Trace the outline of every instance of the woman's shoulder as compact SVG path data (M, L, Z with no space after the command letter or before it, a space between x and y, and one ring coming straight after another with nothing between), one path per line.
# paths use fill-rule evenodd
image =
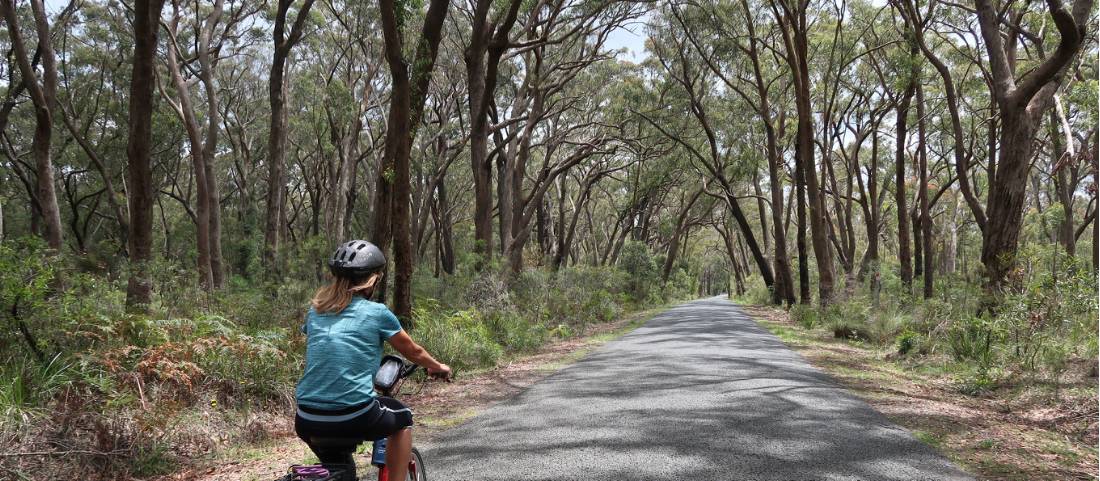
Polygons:
M376 302L362 297L357 296L350 302L348 307L352 308L361 313L366 314L376 313L384 311L388 311L388 307L385 304Z

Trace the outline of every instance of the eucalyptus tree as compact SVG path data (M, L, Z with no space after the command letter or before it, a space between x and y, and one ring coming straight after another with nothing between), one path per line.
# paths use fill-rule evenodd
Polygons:
M151 163L151 124L153 109L153 94L155 83L155 57L157 49L159 24L164 0L136 0L134 7L134 49L129 100L129 138L127 146L130 223L129 241L130 269L125 305L134 310L147 309L152 297L152 286L148 264L152 256L152 219L154 196Z
M216 0L206 12L197 5L191 10L177 0L173 0L170 19L167 23L167 38L166 61L168 73L174 87L175 98L162 85L161 94L183 123L189 140L188 152L192 160L194 182L196 186L195 212L198 271L200 282L204 287L222 288L225 283L225 268L223 264L221 242L221 207L220 180L222 176L217 164L221 124L219 100L219 89L215 84L215 70L223 57L232 57L240 45L235 45L240 36L239 25L255 13L249 2L240 2ZM199 110L193 97L205 99L205 109L201 112L206 122L199 121ZM196 83L202 86L202 97L193 94L191 87ZM181 38L181 32L193 32L193 38ZM181 31L180 21L194 22Z
M468 0L468 4L457 7L469 21L470 31L464 53L467 73L470 131L470 151L474 190L474 215L475 241L474 250L481 258L477 265L479 270L492 255L492 195L491 191L492 167L488 146L490 132L489 111L494 99L502 57L511 46L510 33L516 22L522 0L507 0L494 9L495 2L491 0Z
M384 252L392 239L396 271L394 299L394 311L402 320L411 321L412 315L411 284L415 254L413 250L410 228L411 222L410 149L420 123L449 5L449 0L432 0L427 8L412 60L405 58L404 27L412 12L409 3L398 4L392 0L378 0L385 48L385 57L390 69L391 87L384 158L378 170L373 237Z
M654 118L659 111L647 112L639 111L638 116L681 146L694 165L705 175L715 182L715 187L720 193L737 223L765 284L770 289L774 289L773 272L766 257L738 200L740 196L729 170L733 165L736 133L721 128L736 123L729 109L720 109L723 99L715 89L714 74L692 50L688 40L678 36L670 24L650 25L653 33L660 36L663 41L651 43L654 56L654 68L667 78L661 92L670 96L665 102L674 99L688 110L691 117L676 119ZM702 130L702 138L690 132Z
M285 157L287 130L286 93L287 85L286 77L287 60L293 47L299 42L304 34L314 0L304 0L297 9L293 20L288 19L295 0L277 0L272 37L273 42L272 61L268 80L268 97L270 108L270 116L266 162L268 169L266 206L265 214L264 259L268 274L278 274L280 241L285 227L285 204L286 162Z
M51 140L53 136L53 123L58 83L57 61L51 36L51 28L43 0L30 0L36 41L34 57L38 58L42 69L41 80L37 74L20 25L21 21L15 0L2 0L0 4L0 12L6 24L11 44L11 53L15 58L21 77L21 84L28 92L34 107L35 127L31 149L35 164L36 187L33 198L45 225L44 236L50 248L56 251L61 250L63 235L54 179L54 167L51 158Z
M377 33L380 27L375 6L361 2L340 2L325 0L323 12L326 17L341 27L321 30L309 44L311 63L320 69L310 75L321 82L325 100L320 106L327 131L327 155L323 155L326 192L321 198L326 238L331 246L344 240L352 219L358 190L365 190L369 196L375 186L369 181L359 184L357 180L359 167L367 158L383 156L381 146L385 129L384 103L388 90L383 73L383 38ZM372 163L371 174L378 163Z
M88 233L87 225L95 218L97 226L109 217L99 212L98 205L101 197L105 199L117 228L108 230L108 235L117 238L116 252L126 254L129 225L125 175L126 115L125 102L129 79L125 70L118 67L128 60L130 52L117 46L133 43L132 35L125 26L127 19L123 14L110 11L104 4L82 4L79 9L74 9L66 22L70 27L58 32L59 57L66 59L59 66L59 88L56 111L69 136L77 143L81 152L90 164L84 169L63 169L63 177L71 177L81 170L95 170L99 175L99 183L91 176L82 176L76 187L83 187L89 194L76 194L79 199L93 194L94 199L82 223L74 205L70 219L77 250L85 252L96 243L96 233L102 230L95 227ZM73 197L68 191L69 183L65 181L66 197Z
M809 49L810 24L808 20L809 0L772 0L769 5L777 22L784 49L781 56L788 66L794 93L797 118L797 129L795 135L795 178L796 188L804 188L808 210L807 214L811 240L817 267L819 301L823 306L831 301L834 293L835 272L826 230L826 207L818 176L814 154L814 111L812 106ZM802 202L803 192L797 192L798 199ZM800 221L800 229L804 230L806 225Z
M774 303L794 304L795 294L788 252L786 231L782 218L784 210L782 173L785 169L785 162L781 153L776 107L772 97L778 89L777 82L785 75L766 53L768 38L774 38L774 26L767 23L758 9L754 9L747 0L741 0L739 4L721 3L710 6L704 4L681 7L672 4L671 12L695 51L724 86L733 92L756 113L764 134L764 154L768 166L769 200L772 223L773 254L776 286L772 293ZM808 289L808 275L799 276ZM766 222L763 234L767 238Z
M422 135L418 136L418 144L414 151L421 153L412 164L414 172L412 215L413 246L418 260L426 257L429 240L435 239L435 253L432 257L440 269L448 274L455 274L454 235L451 214L453 206L448 193L447 179L453 165L464 153L468 138L462 114L463 98L466 91L458 55L442 55L439 59L434 80L429 88L425 114L421 122Z
M1069 66L1081 50L1090 24L1096 25L1092 20L1094 0L1075 0L1069 9L1059 0L1047 0L1050 18L1060 37L1057 45L1047 57L1044 39L1021 25L1007 26L1010 31L1008 44L1002 40L1002 18L990 0L975 0L976 12L994 83L990 93L995 101L1001 121L1000 152L996 174L990 181L986 218L983 227L982 260L987 269L988 287L996 291L1003 288L1009 272L1014 266L1020 231L1027 178L1030 169L1035 138L1043 118L1063 80ZM1017 54L1016 35L1029 39L1038 54L1034 66L1017 77L1017 60L1008 60Z
M642 12L632 3L611 1L592 4L562 0L554 0L540 3L525 15L519 43L510 56L522 65L522 80L517 79L507 119L498 108L497 123L508 126L495 132L498 158L503 157L499 176L501 239L502 251L512 273L519 273L523 265L523 250L530 235L532 223L545 194L559 176L581 163L613 152L618 146L612 146L624 119L602 114L612 100L608 95L593 95L593 88L618 82L617 76L622 69L613 62L613 55L605 46L609 35L626 22L638 17ZM536 147L544 144L539 169L531 182L527 182L529 164L537 159Z
M915 37L920 49L940 74L945 87L955 142L955 160L961 191L982 234L981 260L985 267L986 285L992 304L1008 285L1008 274L1013 269L1023 220L1022 216L1035 139L1041 122L1063 82L1068 68L1083 48L1093 11L1093 0L1077 0L1068 8L1059 0L1047 1L1048 15L1024 16L1024 7L1007 5L1001 15L989 0L977 0L974 9L932 3L923 11L910 1L895 2L907 23L914 27ZM987 157L988 194L984 207L971 186L967 159L964 153L965 140L954 79L949 66L926 38L928 29L937 8L964 8L976 15L986 56L976 61L989 66L989 94L996 110L998 122L997 131L990 130L990 147L997 146L996 155L991 147ZM1037 25L1029 22L1045 22L1049 20L1053 23L1058 36L1058 44L1048 56L1046 43L1053 32L1035 33ZM1020 42L1033 45L1024 52L1035 52L1035 57L1026 59L1028 68L1018 75Z

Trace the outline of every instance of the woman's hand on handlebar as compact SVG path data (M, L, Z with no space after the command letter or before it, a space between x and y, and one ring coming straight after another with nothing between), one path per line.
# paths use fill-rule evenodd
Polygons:
M439 363L437 368L427 368L427 373L431 378L442 379L449 382L452 380L453 374L451 367L446 364Z
M437 378L441 378L449 381L452 376L452 369L448 365L441 363L436 360L424 349L411 339L403 329L388 339L388 342L401 354L410 361L418 365L425 367L430 377Z

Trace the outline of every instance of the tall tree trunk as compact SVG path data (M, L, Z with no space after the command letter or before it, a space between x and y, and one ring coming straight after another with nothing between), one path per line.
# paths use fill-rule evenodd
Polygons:
M455 258L449 200L447 196L446 185L446 181L438 183L437 189L436 202L436 207L439 213L439 217L438 238L440 242L440 261L443 271L452 276L455 272Z
M761 226L761 233L763 248L766 253L772 252L771 245L771 238L772 232L769 231L765 207L765 203L761 187L760 188L759 170L754 168L752 174L752 186L756 201L758 211L758 215Z
M210 258L210 227L208 182L204 156L203 140L190 98L190 94L186 81L183 79L175 48L169 47L166 54L168 67L172 80L177 91L178 100L172 105L182 120L189 140L194 182L196 187L195 214L198 282L205 289L213 288L213 281ZM174 37L179 21L178 6L173 3L174 10L169 35Z
M793 305L795 301L794 287L787 245L786 225L783 221L784 205L782 180L780 176L784 161L779 150L777 136L769 113L765 119L766 151L768 158L769 184L774 246L773 260L775 268L776 286L773 292L773 303L778 304L783 301L789 306ZM762 101L762 110L768 111L770 109L765 90L761 95ZM809 286L805 285L806 292L809 293ZM754 56L754 66L756 61Z
M550 222L548 210L549 210L549 201L545 199L536 206L536 238L540 254L540 265L543 265L550 254L551 247L550 236Z
M798 257L799 285L799 303L806 305L812 304L812 295L810 287L810 279L808 259L807 238L808 229L806 215L806 201L804 173L802 164L796 157L795 164L795 194L797 198L796 207L797 228L796 237L796 246Z
M24 84L29 92L34 107L35 125L31 149L35 164L36 183L35 194L38 206L45 224L45 236L48 246L56 252L61 249L63 234L55 188L53 166L51 158L52 112L56 102L57 74L56 60L51 40L49 23L42 0L30 0L37 36L37 51L43 71L41 84L32 64L21 33L14 0L0 0L0 7L5 18L14 56Z
M392 186L392 212L389 229L393 237L393 254L396 271L394 286L394 313L407 324L412 322L411 282L415 252L412 245L410 207L411 200L410 171L411 146L419 126L441 36L441 32L449 4L448 0L431 0L411 65L405 60L398 16L404 17L408 12L395 10L411 8L406 4L397 5L394 0L379 0L379 7L381 15L387 62L391 72L391 95L387 127L387 139L383 165L393 165ZM382 170L377 181L379 192L391 181ZM376 216L376 228L380 227L377 222L382 216ZM381 237L384 246L387 239Z
M896 106L896 128L897 132L896 141L895 172L895 200L898 217L898 257L901 280L907 289L911 290L913 276L909 234L910 235L908 200L905 187L905 183L907 118L911 100L915 93L915 85L917 80L911 76L903 96Z
M778 157L778 149L774 147L775 142L774 134L769 137L769 143L774 151L769 157L769 176L774 247L773 259L775 267L776 285L773 296L773 303L785 302L789 307L795 303L795 296L789 256L787 250L787 238L782 217L784 212L782 180L779 176L780 163L782 159Z
M1075 0L1069 12L1061 2L1053 0L1047 2L1053 22L1061 37L1055 52L1020 78L1016 80L1014 55L1010 58L1002 41L1001 24L997 10L990 0L976 0L975 5L980 29L988 54L993 81L991 87L992 96L996 101L1001 120L1000 144L1001 150L995 175L991 176L981 258L986 270L987 279L986 288L992 295L992 304L996 305L1008 281L1008 274L1014 267L1022 221L1023 206L1034 141L1042 116L1046 112L1067 68L1076 57L1084 42L1093 8L1094 0Z
M517 18L520 0L510 0L506 13L499 23L489 21L489 15L493 0L477 0L473 14L470 42L464 52L464 60L466 65L470 119L470 149L474 188L475 254L479 256L474 269L481 270L492 256L492 167L488 154L489 120L488 116L496 86L500 59L509 47L508 35Z
M148 264L151 259L153 238L152 233L154 193L151 161L153 94L155 82L154 64L157 48L157 36L164 0L135 0L134 5L134 49L129 101L127 150L130 229L128 237L130 258L130 275L128 281L126 303L127 309L135 311L147 311L152 299L152 284Z
M215 67L217 59L211 56L211 47L213 32L219 21L222 14L223 0L217 0L202 28L198 45L199 75L205 91L207 103L207 116L206 139L202 146L206 183L207 202L209 226L208 231L208 242L210 250L210 268L214 287L219 289L225 286L225 270L221 245L221 219L219 179L216 158L221 120L218 93L213 80Z
M806 11L808 4L802 1L792 2L781 0L771 4L780 25L786 52L785 58L789 66L794 87L797 121L795 160L801 166L801 181L804 182L807 199L811 239L818 271L819 302L824 306L831 302L834 292L835 275L825 219L826 215L823 191L820 187L814 159L814 126L808 58L808 25ZM804 219L805 215L800 215L800 220Z
M485 69L480 59L484 55L482 44L477 38L479 34L475 32L475 38L466 53L467 75L471 121L470 129L471 133L470 144L471 164L474 189L474 251L479 257L475 266L479 271L492 256L492 201L491 184L492 166L488 158L488 119L481 111L479 105L485 103L486 88Z
M677 222L670 240L667 255L662 270L662 284L667 284L669 278L676 260L680 245L680 240L686 227L686 222L691 209L700 197L705 191L705 189L699 189L685 203L677 217Z
M880 256L879 252L880 220L881 212L879 206L879 198L881 194L878 189L878 154L879 138L877 127L872 138L872 153L868 177L869 206L870 214L867 224L868 247L866 256L868 260L871 279L871 288L873 292L878 292L881 280L880 275Z
M950 216L945 230L947 234L945 237L943 251L943 266L945 274L954 274L957 268L956 264L958 245L958 203L957 198L951 207Z
M270 108L270 120L267 152L268 174L266 207L265 212L265 236L264 261L269 277L277 278L281 275L279 251L281 238L285 225L286 154L287 118L286 105L287 87L285 78L286 72L286 62L292 48L300 40L314 0L304 0L299 10L288 35L286 30L288 11L294 0L279 0L275 19L273 35L273 59L269 74L268 93Z
M1063 116L1060 102L1056 100L1056 108L1050 111L1048 128L1051 141L1052 152L1051 165L1054 175L1055 190L1063 211L1063 218L1059 221L1058 232L1058 240L1070 257L1075 256L1076 241L1073 206L1074 196L1073 188L1070 184L1068 168L1063 161L1067 156L1073 156L1072 145L1068 145L1067 141L1072 141L1071 137L1064 139L1058 132Z
M910 210L910 225L912 229L912 250L913 280L923 276L924 241L921 230L920 203L921 193L918 186L917 197L912 208ZM919 162L917 156L912 159ZM914 170L917 170L917 165L914 165ZM919 180L919 170L918 173L918 182Z
M933 252L932 224L930 212L929 187L929 175L927 161L926 125L925 110L925 101L923 88L918 81L916 89L918 128L918 151L920 179L919 192L919 222L922 240L923 260L923 297L928 300L933 294L933 283L934 279L933 264L934 259Z

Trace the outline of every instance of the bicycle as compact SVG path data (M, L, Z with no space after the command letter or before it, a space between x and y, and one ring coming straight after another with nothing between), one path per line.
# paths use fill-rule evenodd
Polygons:
M291 466L287 474L277 481L360 481L356 474L354 455L359 445L368 440L359 438L334 438L313 436L309 438L312 445L338 452L344 462ZM398 392L403 381L417 370L418 366L398 356L388 355L383 357L379 369L374 377L374 387L382 396L391 397ZM386 438L372 440L371 463L378 471L378 481L390 481L389 474L385 461ZM411 452L406 481L427 481L423 458L418 449L414 446Z

